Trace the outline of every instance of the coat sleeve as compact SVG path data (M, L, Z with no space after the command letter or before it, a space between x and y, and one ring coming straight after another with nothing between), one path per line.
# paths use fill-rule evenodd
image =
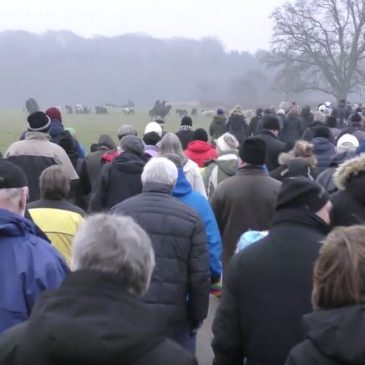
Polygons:
M110 164L105 164L102 168L101 172L95 191L92 195L90 199L88 212L93 213L102 211L105 207L107 195L109 187L109 176Z
M211 278L220 278L222 270L222 264L221 260L222 248L221 236L216 219L208 201L205 200L205 205L206 205L204 217L204 224L207 236L209 257L209 262Z
M239 310L238 295L236 286L238 278L236 278L239 265L238 265L237 256L234 257L225 274L223 290L223 295L213 323L213 336L212 346L214 354L214 358L213 365L242 365L245 355L242 349L244 348L243 339L240 326L240 317Z
M206 235L201 220L197 218L197 224L193 233L188 265L188 290L189 294L188 303L188 307L189 319L196 325L202 322L207 317L209 302L210 280L209 269L208 252L206 242Z

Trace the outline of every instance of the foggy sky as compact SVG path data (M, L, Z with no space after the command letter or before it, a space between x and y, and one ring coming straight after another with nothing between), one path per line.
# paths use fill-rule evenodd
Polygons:
M227 49L245 50L254 52L258 49L268 49L270 40L272 24L268 17L276 7L284 3L284 0L18 0L0 1L0 31L9 30L23 30L40 33L50 30L69 30L86 37L90 37L94 35L118 35L128 33L144 33L160 38L168 38L180 36L190 38L200 38L206 36L213 36L221 40Z

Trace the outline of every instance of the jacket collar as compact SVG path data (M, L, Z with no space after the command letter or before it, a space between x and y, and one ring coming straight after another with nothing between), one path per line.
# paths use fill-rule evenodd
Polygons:
M166 184L159 183L149 182L147 184L146 182L143 186L142 192L148 192L161 193L171 195L173 188L174 187Z
M261 176L268 176L263 166L251 165L247 165L243 167L240 167L237 171L236 175L243 176L254 175Z
M50 135L46 133L38 132L26 132L25 135L25 140L39 140L50 141L51 139Z
M286 224L290 223L298 225L310 227L326 235L331 231L331 225L327 224L319 217L314 213L310 211L303 208L289 208L287 209L283 209L275 212L273 219L273 225L274 227L282 224Z
M269 130L265 129L264 128L261 132L262 135L266 135L271 137L275 139L277 139L277 137Z

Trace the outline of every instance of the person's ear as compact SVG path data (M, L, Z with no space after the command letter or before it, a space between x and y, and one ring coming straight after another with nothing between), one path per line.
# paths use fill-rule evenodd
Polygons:
M18 208L21 215L24 216L26 208L27 201L28 199L29 191L28 187L23 187L21 191L20 197L19 204Z

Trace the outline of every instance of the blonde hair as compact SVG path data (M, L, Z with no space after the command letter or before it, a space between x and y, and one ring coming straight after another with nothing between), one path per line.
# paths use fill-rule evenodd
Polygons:
M314 283L312 295L312 303L314 308L328 309L357 304L364 302L365 288L365 226L353 226L351 227L343 227L336 229L328 235L324 242L314 268Z

